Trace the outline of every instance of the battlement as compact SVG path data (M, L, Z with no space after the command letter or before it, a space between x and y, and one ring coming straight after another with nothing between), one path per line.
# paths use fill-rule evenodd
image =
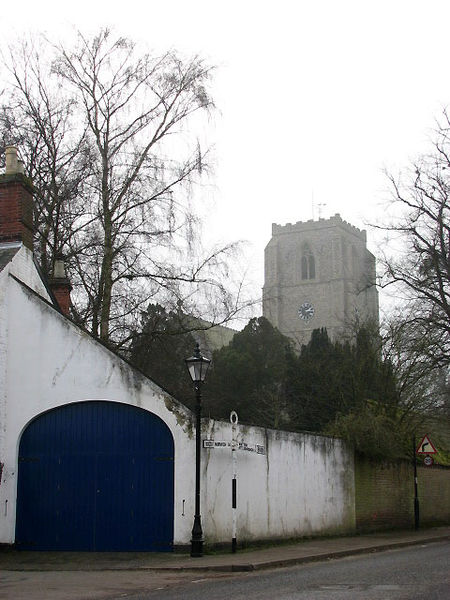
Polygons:
M328 219L319 218L318 220L299 221L293 224L288 222L286 225L281 225L274 223L272 225L272 236L309 231L315 231L336 226L357 237L366 243L366 230L361 230L342 219L339 213L337 213Z

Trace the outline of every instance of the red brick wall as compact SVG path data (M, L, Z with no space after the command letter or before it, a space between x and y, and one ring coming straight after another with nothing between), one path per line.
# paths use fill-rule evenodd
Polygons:
M72 288L68 280L60 283L54 281L50 281L50 286L53 293L62 312L67 316L69 315L70 311L71 302L70 293Z
M0 242L22 241L29 249L33 250L33 202L31 186L26 178L20 174L0 176Z

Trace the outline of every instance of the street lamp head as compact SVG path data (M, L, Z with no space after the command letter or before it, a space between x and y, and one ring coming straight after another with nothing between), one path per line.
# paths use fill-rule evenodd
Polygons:
M194 383L200 383L204 381L209 367L211 363L211 360L203 356L200 352L199 344L197 343L194 351L194 355L189 358L185 359L186 364L191 378Z

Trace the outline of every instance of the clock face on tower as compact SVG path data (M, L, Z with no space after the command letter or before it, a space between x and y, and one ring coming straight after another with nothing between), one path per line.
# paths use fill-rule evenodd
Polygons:
M315 311L314 307L311 303L307 302L304 302L300 307L298 310L298 314L301 319L305 321L307 321L313 318Z

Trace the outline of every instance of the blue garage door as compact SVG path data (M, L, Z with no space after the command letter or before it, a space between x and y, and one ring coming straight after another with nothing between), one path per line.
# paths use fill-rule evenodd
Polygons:
M121 551L168 551L172 549L173 534L174 482L174 447L171 432L159 417L142 409L118 403L94 401L67 405L42 414L27 427L22 436L19 451L18 492L16 526L16 543L18 548L41 550Z

